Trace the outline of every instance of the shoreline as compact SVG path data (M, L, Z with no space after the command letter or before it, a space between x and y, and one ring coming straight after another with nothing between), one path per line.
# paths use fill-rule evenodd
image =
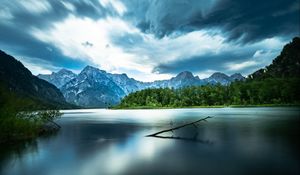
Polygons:
M126 107L113 107L107 109L116 110L124 110L141 109L176 109L193 108L243 108L260 107L300 107L300 104L262 104L258 105L221 105L203 106L191 106L173 107L162 107L144 106Z

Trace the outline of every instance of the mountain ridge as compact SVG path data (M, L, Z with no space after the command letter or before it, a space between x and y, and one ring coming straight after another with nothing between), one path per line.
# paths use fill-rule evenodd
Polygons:
M153 83L157 83L171 80L172 79L178 79L193 78L199 80L206 80L211 78L215 78L215 76L220 74L225 75L226 79L230 79L243 80L246 78L241 74L239 73L235 73L231 75L228 75L224 73L220 72L216 72L214 73L210 76L206 78L200 79L199 76L193 74L192 72L188 71L183 71L179 73L175 76L170 78L170 79L157 80L151 81L143 81L137 80L128 76L126 73L109 73L96 67L90 65L86 65L79 74L76 74L70 70L63 68L56 72L52 72L51 74L38 74L37 76L41 79L43 79L47 81L44 77L48 76L52 76L53 74L57 74L61 72L70 72L75 75L77 76L83 71L86 69L100 71L110 76L108 77L117 76L122 76L128 79L131 79L137 82L143 83L146 84Z
M47 81L52 84L53 84L58 88L62 87L65 84L78 75L69 70L65 69L62 69L57 72L53 72L50 74L38 74L37 77L39 77L39 78Z
M74 78L68 82L60 88L65 97L67 102L86 107L105 107L116 104L120 101L118 100L126 95L121 88L114 82L106 76L106 72L94 67L87 66L79 73L77 77Z
M128 77L126 73L120 74L113 74L92 66L88 65L77 75L68 70L64 69L54 73L46 75L39 74L38 77L54 83L61 82L55 78L66 77L70 77L70 74L75 76L63 85L59 85L58 87L61 91L66 99L67 102L78 105L88 107L105 107L119 103L122 98L130 93L149 88L174 88L176 89L188 86L196 86L208 84L215 84L219 83L223 85L227 85L237 80L225 74L221 73L222 77L218 77L217 74L214 77L213 75L205 79L201 79L197 76L193 76L192 72L186 71L181 72L175 76L169 79L165 80L158 80L151 82L144 82L136 80L133 78Z
M15 94L17 98L24 98L29 99L37 105L37 106L42 108L47 106L50 107L67 107L68 105L65 100L63 95L58 88L54 85L46 81L35 76L19 61L13 57L0 50L0 79L1 91Z

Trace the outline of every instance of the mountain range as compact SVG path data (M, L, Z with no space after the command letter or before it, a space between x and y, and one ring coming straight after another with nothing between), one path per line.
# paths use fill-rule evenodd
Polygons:
M215 84L219 83L223 85L227 85L238 80L240 81L245 79L242 75L237 73L230 76L219 72L215 73L208 78L204 79L200 79L198 76L194 76L191 72L187 71L181 72L176 76L168 80L160 80L152 82L141 82L129 77L125 74L112 74L91 66L86 66L78 75L69 70L63 69L57 72L53 72L52 74L39 74L38 77L47 81L53 84L61 90L67 102L84 107L106 107L118 104L122 98L130 93L144 89L151 88L180 88L188 86L195 86L209 84Z

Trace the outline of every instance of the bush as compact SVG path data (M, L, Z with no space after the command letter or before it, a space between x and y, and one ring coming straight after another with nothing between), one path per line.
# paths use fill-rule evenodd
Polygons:
M48 132L59 129L59 126L53 121L60 117L61 113L57 110L49 110L37 111L38 107L35 102L27 98L18 96L11 92L5 88L0 84L0 142L14 142L27 139L34 138L41 134L44 134Z
M42 134L44 134L48 132L52 132L55 130L59 129L59 125L58 125L53 121L56 119L60 117L61 113L57 110L46 110L48 111L28 112L18 112L20 113L10 112L2 113L0 123L0 142L12 142L34 138Z

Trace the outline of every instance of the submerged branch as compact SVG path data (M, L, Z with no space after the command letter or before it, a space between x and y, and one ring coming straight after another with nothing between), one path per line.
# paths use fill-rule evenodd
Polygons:
M203 118L193 122L182 125L168 129L157 132L153 134L147 135L145 136L148 137L159 137L156 135L162 134L160 133L171 132L169 131L173 132L173 131L187 126L192 125L196 127L196 123L200 122L201 121L206 121L206 119L213 118L209 116L204 118ZM160 137L161 139L161 136Z
M194 138L182 137L166 136L161 136L155 135L157 136L146 136L148 137L152 137L164 139L169 139L182 140L187 141L196 142L204 144L212 144L214 143L208 140L202 140L192 137Z

